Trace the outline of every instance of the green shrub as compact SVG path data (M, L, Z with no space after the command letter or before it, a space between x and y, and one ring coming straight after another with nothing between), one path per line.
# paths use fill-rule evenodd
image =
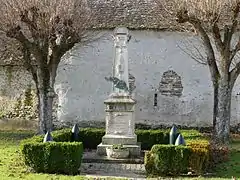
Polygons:
M105 134L105 130L104 129L90 128L83 128L82 129L81 128L79 133L80 139L81 142L82 140L84 147L84 148L91 149L96 149L98 145L102 142L102 138Z
M181 133L185 140L205 140L206 138L203 134L196 130L180 130Z
M141 142L141 149L144 150L150 150L154 144L168 144L169 142L169 130L144 130L136 129L135 133L136 133L138 141L139 142ZM89 149L96 149L98 145L102 142L102 138L105 134L105 129L99 128L80 128L79 136L79 140L84 143L83 144L84 148ZM72 141L71 134L71 129L64 129L62 130L58 130L53 132L54 140L58 142L63 141ZM181 132L186 140L203 139L203 135L199 132L195 130L183 130Z
M207 140L192 140L187 142L187 146L190 147L192 152L189 159L190 160L189 163L190 170L194 172L196 174L200 174L205 171L208 166L209 162L210 144Z
M138 139L138 142L141 142L141 148L144 150L150 150L154 144L169 144L169 130L136 130L136 134ZM183 136L186 141L197 140L204 140L205 138L199 131L195 130L181 130L180 132Z
M69 142L73 141L72 133L70 128L68 128L64 129L55 131L52 132L52 135L54 139L53 140L57 142Z
M72 142L72 136L71 129L64 129L56 131L52 132L54 142L44 143L43 142L44 135L39 135L31 137L33 138L23 140L21 143L21 151L24 158L25 164L32 168L37 172L50 173L77 174L80 167L83 150L83 146L82 142Z
M21 141L21 144L28 143L39 143L43 142L43 140L44 136L42 135L36 135L30 138L26 139L25 139Z
M162 145L154 145L150 151L145 153L145 158L144 160L145 166L148 176L161 175L161 176L172 175L177 175L182 173L186 173L188 170L196 174L200 174L205 171L209 164L210 143L206 140L187 140L187 146Z
M151 150L151 151L146 153L144 162L145 164L145 168L148 175L156 175L160 176L173 175L178 175L182 173L186 173L188 169L189 157L191 153L191 149L189 147L183 146L163 145L154 145Z
M138 142L141 142L141 148L144 150L150 150L153 145L156 144L167 144L169 140L169 136L167 131L165 130L136 130L136 134L138 139ZM99 145L102 141L102 137L105 135L105 131L104 129L90 128L82 128L79 133L80 139L80 141L82 141L84 145L84 148L92 149L96 149L98 144Z
M141 142L141 148L144 150L150 150L153 145L156 144L167 144L169 141L169 131L165 130L136 130L135 132L137 136L138 140L138 142ZM99 145L102 141L102 137L105 135L105 131L104 129L90 128L82 128L79 133L80 139L81 142L82 140L84 147L84 148L91 149L96 149L98 144Z
M141 142L141 148L144 150L150 150L151 148L154 144L166 144L169 142L169 138L168 131L164 130L136 130L136 134L138 139L138 142ZM82 143L83 141L83 144L84 148L89 149L96 149L98 145L102 142L102 138L105 134L105 130L101 128L81 128L79 132L79 138ZM54 132L53 131L54 141L58 142L63 141L72 141L71 134L71 129L61 129L63 130L58 130Z
M139 142L141 143L141 149L144 150L150 150L154 144L169 144L169 130L144 130L136 129L135 133L136 133L138 141ZM102 138L105 134L105 130L101 128L80 128L79 137L79 141L83 142L83 144L84 148L89 149L96 149L98 145L102 142ZM73 140L72 138L71 129L67 128L67 129L58 130L53 132L52 134L54 138L54 141L59 142L68 142ZM199 139L204 139L203 135L199 132L195 130L182 130L181 133L186 141L189 141ZM39 137L38 135L36 138L37 142L42 142L43 136Z
M169 131L165 130L136 130L136 134L137 136L138 142L141 142L141 148L144 150L149 150L151 149L153 145L158 144L168 144L169 142Z
M146 171L148 176L157 175L156 168L155 170L154 158L155 160L154 154L150 151L146 151L145 154L144 159L144 163Z
M190 170L196 174L200 174L205 171L209 161L209 151L207 149L203 148L191 148L192 153L191 154L189 160L190 158L189 164Z
M90 128L81 128L79 134L79 141L83 143L84 148L91 149L96 149L98 144L99 145L102 141L102 137L105 135L105 131L104 129ZM73 139L70 127L65 129L57 130L52 132L53 140L56 142L72 142L73 140ZM37 136L33 136L32 138L24 140L23 142L27 142L31 141L38 142L43 142L44 135L38 135Z
M83 151L83 146L81 142L49 142L45 143L39 142L41 143L34 141L37 139L33 139L33 141L23 141L21 145L21 151L26 165L30 167L35 171L39 173L41 172L44 173L51 173L72 174L76 174L79 172L79 168L80 168Z

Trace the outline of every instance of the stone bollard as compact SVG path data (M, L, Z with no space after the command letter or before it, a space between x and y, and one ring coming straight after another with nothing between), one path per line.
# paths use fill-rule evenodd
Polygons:
M51 134L48 130L46 134L45 134L43 142L52 142L53 140L53 139Z
M182 135L180 134L179 134L176 140L175 144L176 146L180 145L184 145L185 147L186 144L184 139Z
M75 124L72 129L72 140L74 141L78 141L79 139L79 128L77 124Z
M178 132L176 131L178 131L176 126L174 125L173 125L170 131L169 136L169 144L170 144L174 145L175 143L175 141L178 135Z

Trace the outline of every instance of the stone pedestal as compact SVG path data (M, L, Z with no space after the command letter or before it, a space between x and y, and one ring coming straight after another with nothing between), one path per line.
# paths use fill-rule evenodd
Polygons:
M135 157L140 155L140 150L141 150L140 146L137 142L137 137L135 133L135 124L134 120L135 120L134 108L136 101L131 98L127 93L115 93L110 96L110 98L105 101L106 109L105 108L106 114L106 133L102 138L102 142L97 148L97 153L100 155L106 155L106 147L110 147L114 144L121 144L129 149L130 155L131 156L135 156Z

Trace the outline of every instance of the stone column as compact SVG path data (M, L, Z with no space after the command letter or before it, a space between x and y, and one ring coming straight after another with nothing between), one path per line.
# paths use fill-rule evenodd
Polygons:
M129 80L128 65L128 56L127 45L129 38L129 33L127 28L121 27L123 28L116 28L114 32L114 40L115 56L114 61L113 76L126 83L127 88L129 89L129 85L128 78ZM120 93L127 93L127 91L126 90L114 87L113 88L113 92Z

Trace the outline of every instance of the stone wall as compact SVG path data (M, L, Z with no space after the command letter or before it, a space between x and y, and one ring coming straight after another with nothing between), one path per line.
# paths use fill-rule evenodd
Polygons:
M179 43L190 37L186 34L170 32L136 31L130 31L132 38L129 44L129 62L130 74L135 77L129 78L135 82L133 94L137 101L136 110L136 123L154 126L167 125L174 123L184 126L211 126L212 119L213 93L208 67L197 63L177 47ZM77 122L84 126L103 126L105 117L104 106L103 102L111 92L112 84L104 79L112 75L113 52L113 41L111 37L112 32L105 32L103 39L89 46L82 48L78 48L72 52L70 57L62 61L59 67L58 72L55 89L59 98L57 109L58 110L55 121L55 125L70 125ZM16 67L0 66L0 88L2 109L13 106L5 99L9 98L14 102L32 82L30 77L21 67ZM240 86L239 79L238 79L233 91L232 100L232 115L231 124L236 125L240 123L239 119L240 115L239 107L240 97L238 94Z
M23 66L13 65L0 65L0 85L1 83L0 90L0 96L1 98L5 97L14 98L18 97L28 86L33 84L31 76L25 70Z
M16 117L28 119L36 119L36 101L35 90L33 82L31 76L27 73L23 67L24 66L10 65L0 65L0 85L1 83L0 90L0 118L16 118Z

